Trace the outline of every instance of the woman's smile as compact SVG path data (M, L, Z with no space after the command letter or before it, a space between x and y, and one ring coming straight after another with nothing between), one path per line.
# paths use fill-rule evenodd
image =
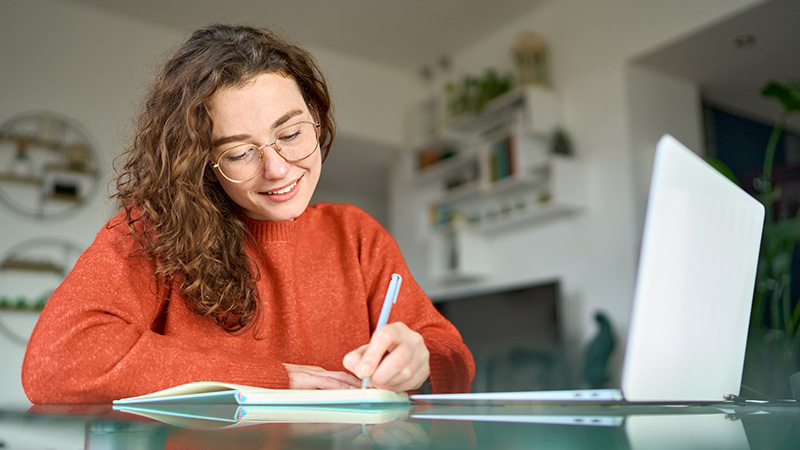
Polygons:
M296 180L290 184L286 186L267 191L262 191L261 194L268 196L271 201L281 202L289 200L295 196L299 191L298 187L301 183L302 177Z

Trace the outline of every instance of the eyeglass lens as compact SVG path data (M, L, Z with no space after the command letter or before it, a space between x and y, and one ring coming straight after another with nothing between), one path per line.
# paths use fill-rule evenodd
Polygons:
M229 149L222 153L218 162L219 168L225 177L233 181L246 181L255 176L263 167L263 151L267 151L267 146L272 146L286 162L295 162L307 158L316 150L318 143L317 129L316 125L310 122L300 122L281 129L275 136L275 140L261 147L251 144L244 144Z

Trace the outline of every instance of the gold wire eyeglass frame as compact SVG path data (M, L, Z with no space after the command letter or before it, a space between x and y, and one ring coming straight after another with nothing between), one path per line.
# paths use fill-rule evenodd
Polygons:
M256 147L259 151L258 156L260 164L263 166L265 158L264 153L265 148L272 147L281 158L290 163L299 162L311 156L319 147L319 131L321 124L320 122L301 121L286 126L282 128L275 133L276 139L261 146L257 146L254 144L240 144L227 149L220 154L216 161L210 163L211 167L218 170L222 176L231 182L236 183L243 183L251 180L257 176L260 171L255 171L254 175L242 180L233 179L226 175L220 166L220 162L225 155L231 151L246 146L251 146ZM288 159L283 153L277 143L277 136L281 135L283 131L290 128L305 123L310 124L314 126L316 135L314 148L306 155L300 158L294 159Z

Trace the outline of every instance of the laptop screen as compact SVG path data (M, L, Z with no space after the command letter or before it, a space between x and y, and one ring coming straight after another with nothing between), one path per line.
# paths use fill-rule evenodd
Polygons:
M721 401L726 394L739 394L764 214L761 204L672 137L666 134L657 145L639 261L635 292L622 375L622 392L627 401Z

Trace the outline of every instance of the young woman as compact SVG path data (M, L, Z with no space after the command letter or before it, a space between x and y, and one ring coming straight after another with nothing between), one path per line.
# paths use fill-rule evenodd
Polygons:
M33 403L98 403L141 394L192 381L220 381L271 388L323 389L361 387L361 378L370 377L372 387L406 392L429 387L434 392L468 392L475 365L457 330L439 314L412 277L393 238L372 217L356 207L343 204L309 204L335 133L328 89L310 54L264 30L240 26L215 25L196 31L169 60L149 90L135 138L116 184L120 213L104 227L48 302L31 337L22 369L23 387ZM374 331L392 273L401 274L403 282L388 325Z

